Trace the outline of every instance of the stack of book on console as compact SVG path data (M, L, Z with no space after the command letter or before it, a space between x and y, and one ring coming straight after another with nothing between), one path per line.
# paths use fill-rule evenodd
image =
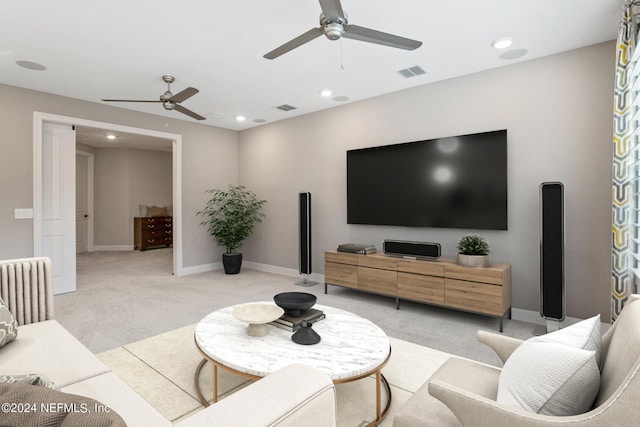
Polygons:
M293 332L297 331L301 326L302 321L306 321L310 323L315 323L315 322L325 318L325 315L323 311L316 309L311 308L302 311L300 317L292 317L285 314L279 318L269 324L277 327L283 329Z
M350 243L346 243L344 244L340 244L337 249L338 252L354 253L359 254L372 254L378 251L374 245L370 245Z

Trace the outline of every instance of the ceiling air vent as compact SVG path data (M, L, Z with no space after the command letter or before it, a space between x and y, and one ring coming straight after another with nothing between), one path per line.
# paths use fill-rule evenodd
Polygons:
M297 107L292 106L288 104L285 104L275 107L276 108L283 111L290 111L296 109Z
M417 65L404 69L398 70L397 72L401 75L406 78L411 78L419 75L423 75L427 72L421 67Z

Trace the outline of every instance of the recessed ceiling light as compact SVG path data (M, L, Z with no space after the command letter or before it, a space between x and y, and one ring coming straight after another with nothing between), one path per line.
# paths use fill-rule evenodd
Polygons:
M512 39L507 37L503 37L496 40L495 40L491 43L494 48L499 49L504 49L509 47L512 45L513 41Z
M26 69L38 71L41 71L46 70L46 67L43 65L35 62L24 60L20 60L16 61L17 65Z
M112 134L108 134L106 135L107 139L111 140L115 140L116 138L116 136Z
M328 89L322 89L324 90L320 91L320 95L324 97L328 97L332 95L332 91Z
M237 115L239 116L236 116L236 120L240 122L245 121L246 119L246 117L241 115Z

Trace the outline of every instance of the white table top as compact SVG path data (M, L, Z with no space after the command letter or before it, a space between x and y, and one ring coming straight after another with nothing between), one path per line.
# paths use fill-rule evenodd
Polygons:
M368 373L382 365L390 354L390 344L387 336L380 328L368 320L349 312L326 306L316 304L314 308L324 311L326 318L313 324L313 328L321 337L321 341L313 345L298 345L291 340L292 332L269 325L269 334L262 337L250 337L246 331L248 324L237 319L231 313L236 306L223 308L208 315L197 324L195 331L195 340L200 349L213 360L240 372L262 377L293 363L300 363L313 366L327 373L334 381L347 379Z

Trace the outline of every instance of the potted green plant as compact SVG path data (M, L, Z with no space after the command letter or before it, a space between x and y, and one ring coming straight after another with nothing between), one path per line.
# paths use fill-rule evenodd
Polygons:
M207 226L209 234L213 237L219 246L224 247L226 251L223 255L223 265L226 274L239 274L242 262L242 255L239 251L247 238L251 235L256 224L261 222L265 215L261 211L263 206L267 203L266 200L258 200L255 194L240 185L236 186L230 185L227 190L220 190L214 189L205 191L213 196L207 202L204 209L196 214L205 218L201 224Z
M471 267L489 267L489 258L490 246L487 239L477 234L468 234L459 239L457 246L458 251L457 260L458 264Z

